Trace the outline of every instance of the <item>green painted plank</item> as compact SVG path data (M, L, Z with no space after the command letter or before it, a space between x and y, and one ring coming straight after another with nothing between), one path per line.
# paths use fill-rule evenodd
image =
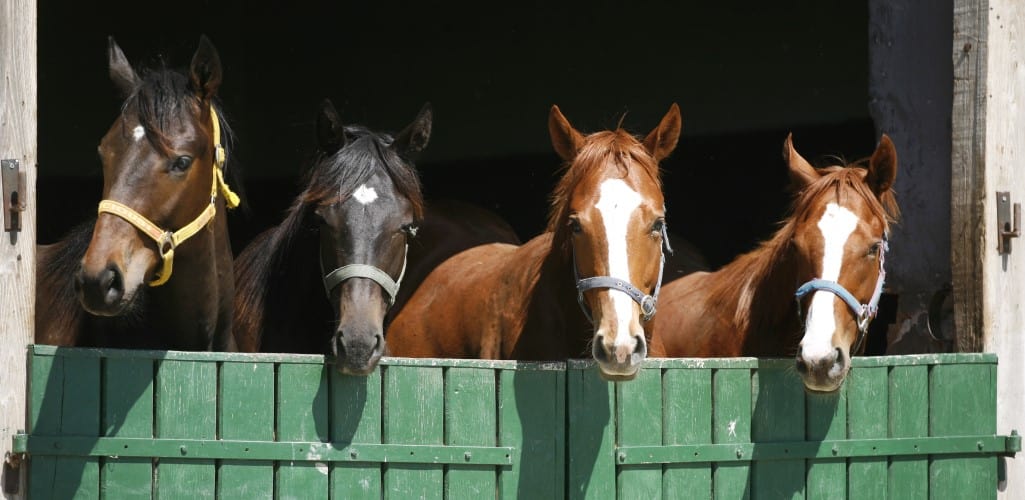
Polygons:
M567 411L568 427L567 458L568 462L567 497L574 500L610 498L615 490L615 477L616 469L614 458L615 443L613 409L615 399L614 384L601 379L594 364L589 362L567 372ZM531 481L529 478L521 478L521 482ZM571 367L576 365L571 361Z
M566 440L565 407L565 372L542 369L529 370L499 370L498 408L499 414L499 445L514 447L512 466L501 468L499 472L499 493L502 498L561 498L565 496L565 446Z
M408 366L392 366L386 368L383 377L383 435L385 443L412 444L443 444L444 435L443 416L444 389L443 368ZM385 469L383 478L385 498L394 499L420 498L425 499L440 499L443 495L443 466L428 464L389 464Z
M277 441L297 440L329 442L327 373L331 366L320 364L284 364L278 366L276 411L277 417ZM328 478L329 470L327 463L322 461L282 461L278 463L275 485L275 499L315 499L328 498L329 492ZM308 454L307 458L315 460L319 457L312 446L307 450L299 450Z
M332 442L358 444L380 444L382 440L381 420L382 416L381 399L381 377L382 369L378 368L366 376L354 376L344 375L336 370L330 370L330 434ZM364 462L352 463L341 463L335 462L331 468L330 484L333 497L341 499L380 499L382 495L382 468L381 464ZM359 459L359 449L356 452Z
M752 391L752 371L748 369L718 369L713 374L713 440L717 443L744 443L751 441ZM750 470L750 463L716 464L713 470L713 497L718 500L729 499L746 499L751 497L749 476Z
M712 369L687 368L685 369L666 369L662 377L663 417L662 432L664 445L682 445L712 442ZM668 464L664 465L663 486L664 498L679 498L702 499L711 497L713 464L707 462L695 464Z
M929 366L897 366L890 369L888 393L888 437L897 438L924 437L929 435L928 428L929 401L928 382ZM923 500L928 497L928 457L893 457L890 461L887 484L888 497L894 499Z
M154 410L153 389L154 361L150 359L119 358L104 360L103 380L103 408L102 435L108 437L153 438ZM101 491L104 498L150 498L153 493L153 460L149 458L112 456L103 458L104 463L101 473Z
M497 394L496 374L493 370L476 368L449 368L445 375L445 445L456 445L496 446L498 441ZM494 466L478 465L449 465L445 480L445 498L481 498L496 493L498 470Z
M54 436L59 435L61 430L61 408L64 396L64 366L63 357L57 358L48 355L34 354L29 357L28 406L28 430L29 434ZM54 498L57 480L56 469L58 458L49 456L31 456L29 460L28 481L28 498Z
M33 434L53 436L69 435L91 437L98 437L100 413L99 359L34 356L30 360L29 405L29 426ZM99 494L99 467L97 458L32 456L29 463L29 483L28 494L30 498L97 498Z
M930 394L930 436L989 434L995 434L996 424L996 367L992 365L967 365L952 364L933 366L930 372L929 388ZM930 498L937 499L973 499L996 498L996 479L997 460L995 456L946 455L932 458L929 470L929 484Z
M275 367L274 363L254 362L247 363L227 362L222 364L220 377L219 432L220 439L234 440L274 441L274 401ZM233 460L222 460L218 466L217 493L220 498L272 498L274 490L274 465L273 461Z
M617 442L619 446L638 445L660 445L662 440L662 373L660 369L643 368L634 380L616 383L616 414ZM633 499L645 500L662 497L662 467L657 464L643 465L619 466L617 476L617 498L622 500Z
M59 414L59 425L56 433L63 436L80 436L92 438L98 437L100 430L100 360L95 358L66 357L62 361L62 378L51 381L62 385L59 408L48 408ZM77 498L86 499L99 497L99 459L95 457L58 457L54 463L52 489L50 493L52 498Z
M837 392L830 394L806 394L806 440L811 441L845 439L847 419L846 392L849 385L845 382ZM825 499L838 500L846 498L846 460L841 457L807 460L806 486L806 498L813 500Z
M751 427L752 441L757 444L803 440L805 435L805 398L802 381L790 365L786 368L773 367L758 369L753 378L753 392L754 398ZM805 463L802 459L787 460L756 461L751 464L751 486L756 497L769 498L804 498Z
M847 384L848 434L849 439L868 438L886 438L888 433L888 393L889 386L888 369L884 367L859 367L849 372ZM849 497L853 500L874 500L885 498L887 491L887 468L888 460L884 457L877 458L851 458L848 464L848 487Z
M216 438L217 374L217 364L209 362L164 360L157 365L156 384L156 436L167 438L174 437L204 439ZM216 461L207 459L197 460L188 458L187 448L180 459L160 459L157 467L156 496L162 499L171 498L212 498L215 494Z

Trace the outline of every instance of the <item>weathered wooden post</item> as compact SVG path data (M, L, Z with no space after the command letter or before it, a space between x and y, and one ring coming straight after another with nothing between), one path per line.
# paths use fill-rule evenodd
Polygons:
M1016 234L1016 207L1025 200L1025 6L1019 0L954 0L953 77L951 247L957 345L959 350L995 352L998 356L998 433L1025 430L1025 307L1025 239ZM1025 498L1025 464L1019 460L1006 460L1006 483L1000 486L1001 495L1007 498Z
M36 0L6 0L0 3L0 186L4 192L2 209L3 231L0 235L0 452L3 456L3 468L0 491L4 498L23 498L25 489L25 469L11 453L12 437L18 430L25 428L25 413L26 347L33 339L35 243L35 186L37 151L37 46Z

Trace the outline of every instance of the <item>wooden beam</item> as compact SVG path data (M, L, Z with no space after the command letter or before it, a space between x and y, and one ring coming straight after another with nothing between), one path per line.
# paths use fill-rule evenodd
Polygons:
M25 211L20 214L21 231L17 233L3 231L0 235L0 353L0 450L6 464L9 459L16 463L16 457L11 457L12 435L25 428L26 348L33 338L35 281L35 186L37 155L37 45L36 0L5 0L0 3L0 159L18 159L24 181L24 190L18 194L25 205ZM7 498L25 498L25 465L15 468L5 465L0 496ZM5 206L2 217L6 221L11 215ZM17 486L18 492L5 491L11 486Z
M982 288L983 268L983 254L993 250L984 246L985 233L984 216L987 188L985 181L987 40L988 11L989 0L954 0L952 138L951 175L951 262L957 351L974 352L982 350L984 296Z

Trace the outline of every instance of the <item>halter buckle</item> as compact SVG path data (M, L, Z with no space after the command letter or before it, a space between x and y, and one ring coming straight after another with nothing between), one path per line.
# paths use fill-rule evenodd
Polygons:
M157 242L158 247L158 251L162 259L166 257L169 254L173 253L176 247L176 243L174 239L174 234L170 231L165 231Z
M656 304L657 300L652 295L647 295L643 297L640 303L641 309L644 316L644 321L649 321L653 317L656 312Z

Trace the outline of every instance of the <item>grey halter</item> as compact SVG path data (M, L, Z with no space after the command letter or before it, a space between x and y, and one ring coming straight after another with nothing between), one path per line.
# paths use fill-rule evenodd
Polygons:
M379 284L388 295L389 301L389 306L393 306L406 269L408 252L408 242L404 248L403 267L397 280L393 280L388 274L377 267L365 264L349 264L336 269L324 275L323 281L328 296L334 288L346 280L357 277L369 279ZM323 274L323 264L321 260L321 268Z
M859 351L865 339L871 321L878 313L878 303L880 299L885 279L884 258L888 248L888 241L885 234L879 252L879 272L874 292L868 303L862 304L847 290L837 282L816 278L805 283L798 288L795 295L798 311L798 318L802 316L801 305L801 299L806 295L815 291L826 291L832 293L845 302L856 317L859 334L852 353Z
M574 249L573 254L573 267L578 293L578 302L589 322L593 323L593 319L585 303L583 293L588 290L599 288L615 289L624 293L640 305L644 321L649 321L654 315L656 311L657 300L661 285L665 259L665 251L671 255L673 251L670 245L665 225L662 226L663 245L660 249L660 261L658 278L652 295L648 295L633 285L621 279L608 276L599 276L580 279Z

